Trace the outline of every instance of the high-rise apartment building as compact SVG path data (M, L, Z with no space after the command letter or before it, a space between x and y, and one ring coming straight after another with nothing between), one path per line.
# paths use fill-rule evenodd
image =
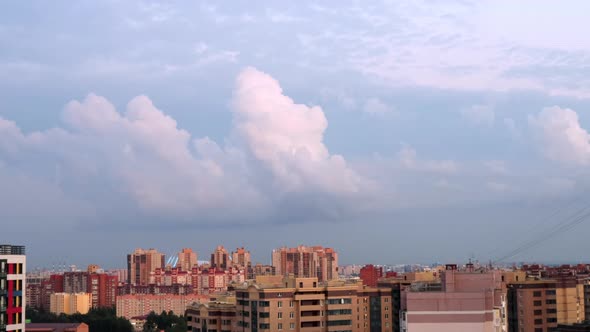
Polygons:
M90 310L92 302L92 295L89 293L55 293L50 295L50 312L58 315L62 313L70 315L75 313L86 314Z
M527 332L550 331L554 330L557 326L557 304L556 285L555 281L539 280L528 280L508 284L507 300L508 306L507 314L508 320L508 332Z
M385 289L364 287L361 283L342 281L319 282L317 278L274 277L258 277L256 283L236 286L236 313L244 313L237 317L237 331L314 331L391 331L392 325L391 299L389 290Z
M229 256L227 251L222 245L216 247L215 251L211 254L211 259L210 263L211 267L215 268L224 269L224 270L228 268L230 264L229 260Z
M183 271L191 271L192 268L197 266L198 264L198 258L197 253L196 253L190 248L183 248L178 254L178 263L177 261L176 267L180 268L182 272Z
M383 276L383 268L381 267L377 267L371 264L367 264L362 269L361 267L359 276L363 283L365 285L373 287L377 287L377 280Z
M317 277L319 281L333 280L338 278L338 254L331 248L324 248L320 246L299 246L295 248L287 248L285 247L273 250L272 255L272 265L275 269L277 275L287 276L292 274L296 277Z
M164 268L165 264L165 255L154 249L145 250L140 248L127 256L128 275L127 280L128 283L134 285L147 285L149 282L150 273L155 271L158 268Z
M0 245L0 332L15 331L25 331L26 285L26 258L24 246L6 245Z
M237 266L244 268L251 266L251 257L250 252L243 247L237 249L231 253L232 261L232 265Z
M87 292L92 295L91 307L95 308L102 307L112 307L117 303L115 302L117 293L118 281L118 276L104 273L92 273L88 275L88 281Z
M64 272L63 277L64 277L63 292L68 293L88 293L88 279L89 273L84 271L77 271L75 272Z

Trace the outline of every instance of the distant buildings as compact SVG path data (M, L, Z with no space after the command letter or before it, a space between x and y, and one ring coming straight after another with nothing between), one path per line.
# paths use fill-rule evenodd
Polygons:
M183 271L190 271L194 266L195 268L198 264L198 258L197 253L193 252L193 250L189 248L183 248L181 252L178 253L178 261L176 265L176 267L180 268L182 272Z
M63 313L69 315L77 313L84 314L88 313L91 307L92 303L92 295L89 293L55 293L50 295L50 312L58 315Z
M319 281L324 281L338 279L338 254L331 248L324 248L320 246L299 246L295 248L289 248L283 247L272 251L272 265L275 269L277 275L286 276L291 274L297 277L317 277Z
M216 247L215 251L211 254L211 258L210 265L213 268L223 269L227 269L230 265L230 261L228 253L224 247L220 245Z
M90 273L88 276L88 281L87 292L91 294L91 307L95 308L104 307L112 307L115 305L118 283L118 276L104 273Z
M24 331L25 327L26 289L26 258L24 246L8 245L0 245L0 332L13 331Z
M232 261L232 265L235 266L244 268L248 268L251 264L251 259L250 252L243 247L239 248L238 247L235 251L231 253Z
M138 294L134 295L126 295L118 296L116 302L116 312L118 317L124 317L128 319L134 317L146 315L153 311L159 315L163 310L167 312L171 311L176 314L183 315L186 309L191 304L203 300L207 300L207 298L200 295L193 294L181 295L173 295L167 294L151 295Z
M366 265L362 268L360 270L359 276L365 286L376 287L377 285L378 280L383 277L383 268L381 267L377 267L371 264L367 265Z
M165 255L154 249L145 250L140 248L135 250L132 254L127 255L127 264L128 272L127 283L135 285L147 285L149 282L150 273L154 271L158 268L164 268L165 264Z

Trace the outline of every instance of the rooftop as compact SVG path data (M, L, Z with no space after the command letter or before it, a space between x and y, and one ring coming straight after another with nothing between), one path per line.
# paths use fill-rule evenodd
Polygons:
M20 245L16 245L0 244L0 255L25 255L25 246Z
M82 325L87 325L84 323L26 323L26 331L46 332L63 332L76 331L77 328Z

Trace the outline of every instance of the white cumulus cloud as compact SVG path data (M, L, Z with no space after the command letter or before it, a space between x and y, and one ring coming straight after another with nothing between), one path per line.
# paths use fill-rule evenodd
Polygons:
M590 163L590 135L587 130L581 127L577 113L570 109L554 106L543 109L537 116L529 116L529 124L534 131L544 154L549 158L556 161L570 164L587 165Z
M347 164L343 156L330 154L323 142L323 136L328 124L322 109L317 106L310 107L302 104L298 104L284 94L278 82L270 76L253 68L247 68L239 75L233 101L233 107L237 132L245 141L251 153L271 171L282 190L302 190L306 188L315 188L326 192L343 193L358 192L362 186L362 180Z
M86 211L89 218L101 211L110 216L114 203L122 205L127 212L157 218L169 218L198 224L223 222L244 223L278 220L302 207L308 214L300 218L338 216L349 204L345 200L358 194L365 195L371 184L355 172L342 156L330 153L322 140L328 123L321 107L298 104L284 94L278 82L270 76L253 68L247 68L238 76L232 102L234 133L222 146L207 137L195 138L172 118L156 107L147 96L137 96L128 103L125 112L119 112L107 98L92 94L80 101L75 100L68 103L62 113L63 127L25 134L16 123L0 118L0 179L14 178L18 174L20 183L37 184L36 188L26 185L32 192L57 192L63 201L62 205L82 204L78 211ZM0 197L9 193L0 189ZM21 196L33 195L24 191Z

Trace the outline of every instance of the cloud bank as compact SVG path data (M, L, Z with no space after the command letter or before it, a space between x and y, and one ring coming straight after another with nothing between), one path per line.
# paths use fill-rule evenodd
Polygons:
M0 158L3 162L0 175L5 168L17 169L35 159L39 164L26 166L26 181L40 181L66 197L76 197L105 204L97 210L109 210L108 202L101 195L115 195L146 216L168 217L198 223L226 222L234 223L268 222L286 220L299 213L288 209L297 206L309 209L310 217L329 218L333 211L343 209L342 200L369 192L371 184L355 172L342 156L330 153L322 139L328 124L321 107L298 104L284 94L278 82L270 76L253 68L245 68L237 78L231 105L234 125L231 136L223 146L208 138L195 138L188 132L180 128L175 120L157 108L147 96L134 97L128 104L124 113L118 112L113 104L103 97L90 93L84 100L67 103L62 115L64 127L26 134L13 122L0 118ZM36 192L41 185L24 185ZM59 171L50 172L47 166ZM321 202L321 208L317 205L313 201Z

